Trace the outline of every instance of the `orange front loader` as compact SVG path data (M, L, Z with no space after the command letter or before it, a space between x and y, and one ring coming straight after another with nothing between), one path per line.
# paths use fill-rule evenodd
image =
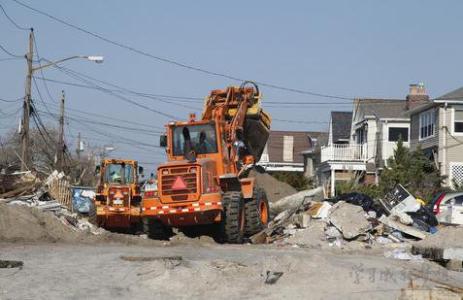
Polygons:
M251 82L245 82L239 87L231 87L221 90L213 90L206 99L202 119L197 121L192 114L189 120L184 122L171 122L166 126L167 134L161 137L161 146L166 147L168 161L158 167L158 194L153 197L143 197L142 212L144 228L153 238L164 238L170 227L182 227L200 224L217 224L219 237L224 242L241 243L244 235L252 235L267 226L269 213L268 202L264 191L255 187L253 178L246 177L249 171L260 158L268 138L270 126L270 117L261 110L260 103L261 96L257 86Z
M136 230L140 224L141 200L140 187L138 183L138 175L143 173L143 168L138 166L137 161L132 160L110 159L104 159L96 169L96 174L98 177L98 181L95 198L90 208L89 215L89 221L94 224L109 229L113 229Z

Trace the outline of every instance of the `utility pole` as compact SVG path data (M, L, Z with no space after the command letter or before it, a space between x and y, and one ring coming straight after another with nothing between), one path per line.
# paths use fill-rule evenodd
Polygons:
M81 143L81 134L79 131L77 139L77 150L76 148L77 158L80 163L80 154L82 150Z
M21 133L21 146L22 144L21 153L21 158L22 162L21 167L21 171L27 171L30 163L30 159L29 155L30 150L29 148L30 144L29 131L29 122L31 110L31 89L33 68L32 64L33 58L33 50L34 40L33 29L32 27L29 36L29 50L26 55L27 63L27 73L25 90L25 94L23 106L23 115Z
M59 129L59 135L57 143L57 167L58 171L63 171L64 165L64 153L65 149L64 136L64 112L65 94L63 89L61 99L60 108Z

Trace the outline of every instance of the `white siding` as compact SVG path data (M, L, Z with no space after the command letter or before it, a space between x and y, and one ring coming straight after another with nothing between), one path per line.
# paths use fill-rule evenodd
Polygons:
M294 137L292 136L284 136L283 139L283 161L288 162L293 162L294 160L293 156L294 144Z

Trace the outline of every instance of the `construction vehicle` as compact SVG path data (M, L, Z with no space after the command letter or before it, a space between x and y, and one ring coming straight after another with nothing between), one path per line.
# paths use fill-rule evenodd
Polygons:
M143 224L150 237L163 239L168 236L172 227L186 227L196 225L215 224L218 231L217 238L224 242L233 243L241 243L244 236L249 236L265 228L269 220L269 207L265 191L256 187L254 178L249 178L248 173L260 159L269 135L271 119L260 107L261 95L257 86L252 82L244 82L241 86L212 91L206 98L201 120L196 120L194 115L190 115L189 121L183 122L171 122L166 125L166 135L161 136L160 145L166 148L167 162L157 168L158 186L157 196L143 198L142 208Z
M141 207L141 198L140 187L138 183L138 176L143 173L143 168L138 166L138 162L134 160L112 159L103 159L100 165L96 167L95 173L98 179L95 198L90 207L89 216L89 222L107 229L128 230L135 230L140 227Z

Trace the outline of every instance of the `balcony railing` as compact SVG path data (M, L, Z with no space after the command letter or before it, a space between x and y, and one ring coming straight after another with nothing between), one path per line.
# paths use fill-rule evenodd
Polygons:
M333 144L335 145L323 146L321 148L321 162L330 161L367 161L367 144L356 144L352 145L348 144Z

